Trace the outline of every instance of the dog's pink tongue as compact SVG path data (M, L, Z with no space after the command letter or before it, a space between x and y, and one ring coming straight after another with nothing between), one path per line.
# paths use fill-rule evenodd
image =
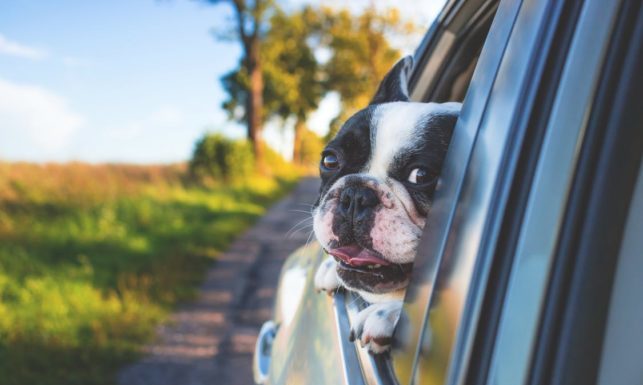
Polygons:
M329 250L328 253L353 266L358 266L378 264L383 265L389 265L389 262L377 256L370 251L356 245L351 245L349 246L345 246Z

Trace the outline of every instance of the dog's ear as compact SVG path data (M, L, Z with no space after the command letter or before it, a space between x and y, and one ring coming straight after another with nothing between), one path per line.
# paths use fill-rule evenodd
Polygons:
M409 55L397 62L384 78L380 84L376 93L370 103L371 105L398 101L409 101L408 84L413 66L413 58Z

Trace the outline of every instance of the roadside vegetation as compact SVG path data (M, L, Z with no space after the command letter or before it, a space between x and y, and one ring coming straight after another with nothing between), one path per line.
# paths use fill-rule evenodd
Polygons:
M116 370L136 357L142 344L152 337L155 326L164 320L174 304L191 296L206 269L235 237L263 213L268 205L283 194L293 185L297 172L283 161L281 174L271 178L247 174L234 182L218 183L213 179L204 184L190 175L186 165L158 166L135 166L117 165L0 163L0 383L7 385L40 384L98 384L113 383Z

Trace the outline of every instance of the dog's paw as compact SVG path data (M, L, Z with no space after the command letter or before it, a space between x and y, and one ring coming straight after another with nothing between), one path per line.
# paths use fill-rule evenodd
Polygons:
M366 347L370 353L377 354L383 353L389 350L393 340L393 333L402 309L403 301L391 301L382 303L372 304L358 313L352 325L349 337L351 341L359 340L362 347Z
M332 257L328 257L322 262L318 268L314 278L314 286L317 291L324 291L330 294L334 293L341 285L336 270L336 262Z

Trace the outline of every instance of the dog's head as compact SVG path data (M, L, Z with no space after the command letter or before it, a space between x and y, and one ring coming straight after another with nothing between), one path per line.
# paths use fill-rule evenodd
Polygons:
M320 170L322 181L320 196L314 208L314 231L318 240L329 254L333 255L338 262L337 273L344 286L350 289L377 294L396 292L406 287L419 240L431 207L432 197L460 108L460 103L419 103L409 102L407 86L413 63L412 57L406 57L396 64L383 80L369 106L358 112L346 121L336 136L326 147L321 155Z

